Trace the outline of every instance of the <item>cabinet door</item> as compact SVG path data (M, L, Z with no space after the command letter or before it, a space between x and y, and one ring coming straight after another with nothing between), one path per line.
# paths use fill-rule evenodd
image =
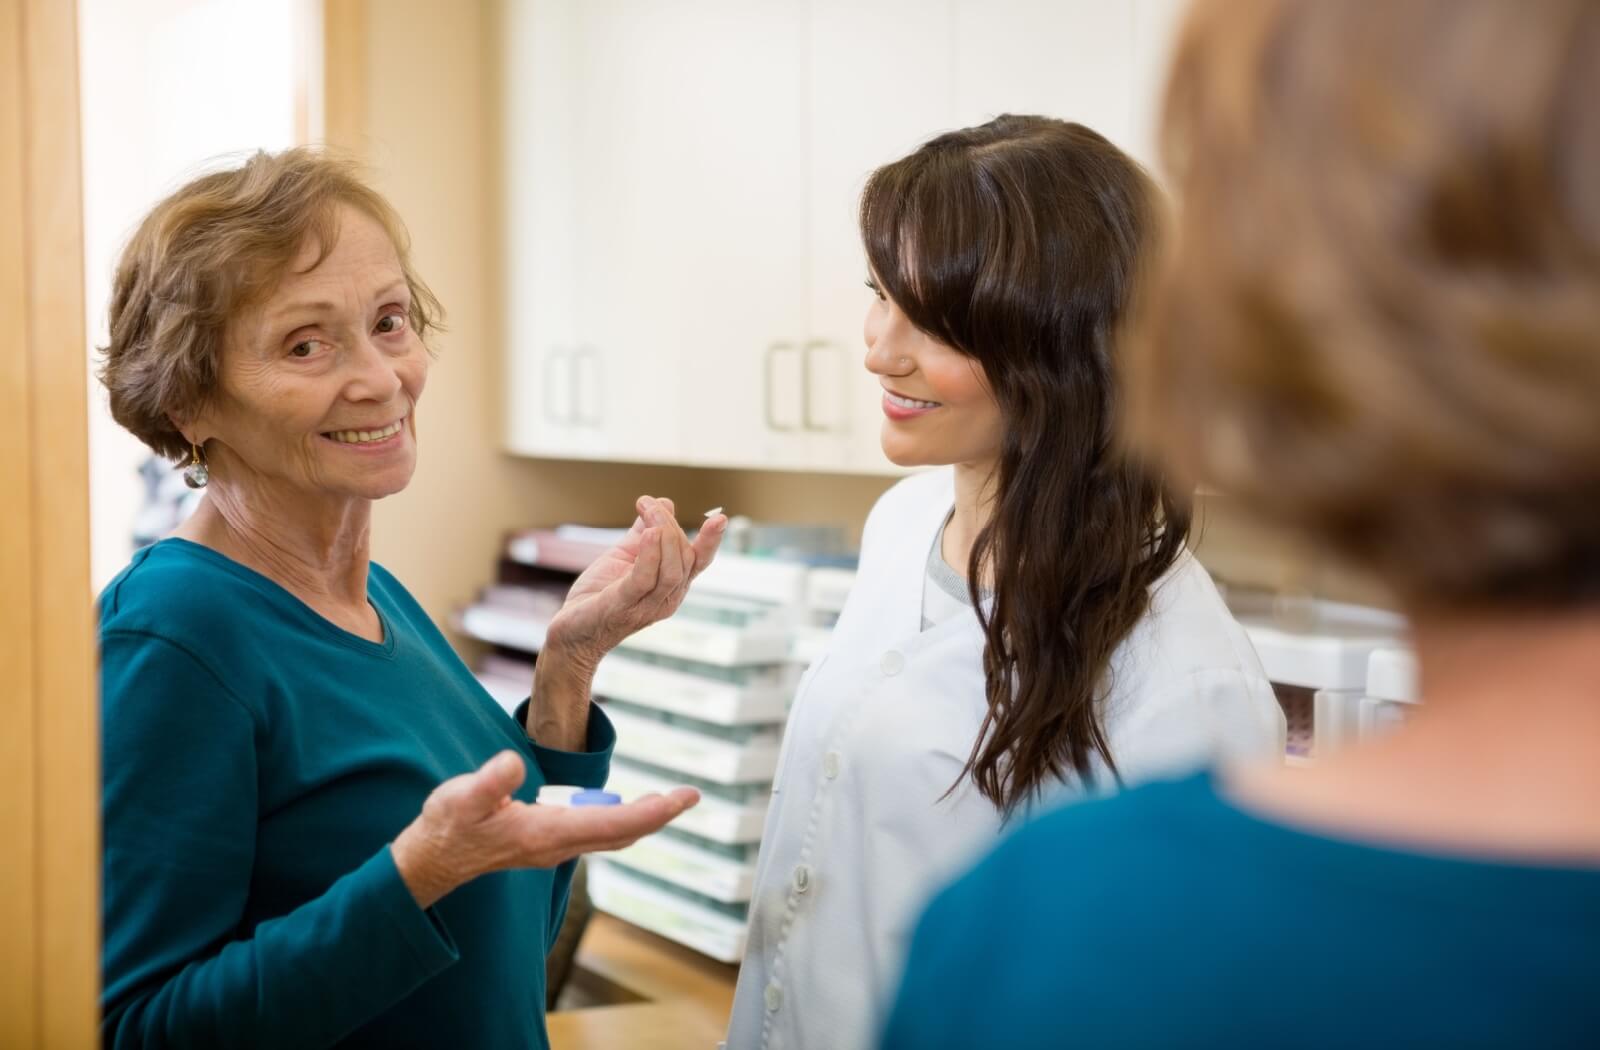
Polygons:
M864 286L868 274L857 223L860 194L870 173L953 125L954 45L953 5L914 0L811 0L810 11L808 158L808 335L801 362L808 370L805 407L812 428L809 458L814 469L874 473L900 472L883 455L879 436L884 421L879 380L864 367L863 320L873 294Z
M1104 0L956 0L956 120L960 126L979 124L1005 112L1048 116L1084 124L1126 149L1132 149L1132 104L1130 92L1135 16L1133 3L1109 3Z
M683 349L684 461L719 466L803 468L808 465L801 392L801 351L804 338L805 218L804 85L805 5L745 0L689 0L671 5L675 16L695 26L684 63L669 86L676 110L676 150L663 160L680 195L673 207L682 232L673 246L680 305L677 335Z
M699 118L689 86L708 47L707 32L696 5L648 0L567 0L576 12L575 75L577 219L579 232L575 247L579 338L575 351L573 388L577 414L589 433L584 455L620 461L677 462L684 455L684 369L690 364L682 323L703 293L685 259L704 191L683 162L685 133Z
M1173 48L1190 0L1134 0L1133 55L1130 70L1132 80L1130 90L1131 105L1129 138L1126 146L1161 182L1163 175L1158 150L1159 120Z
M503 174L505 215L503 328L505 339L504 435L508 449L521 454L563 456L575 454L586 440L573 397L575 354L579 341L575 260L578 237L575 175L576 83L571 42L576 35L575 4L562 2L526 2L506 4L502 50L505 145Z

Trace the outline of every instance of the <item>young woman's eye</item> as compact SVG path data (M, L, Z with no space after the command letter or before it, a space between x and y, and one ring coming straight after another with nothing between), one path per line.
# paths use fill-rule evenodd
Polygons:
M869 277L864 282L865 286L870 289L877 298L881 301L885 301L886 297L875 281Z
M385 315L378 320L377 331L382 334L392 334L403 329L407 323L404 313L394 312Z

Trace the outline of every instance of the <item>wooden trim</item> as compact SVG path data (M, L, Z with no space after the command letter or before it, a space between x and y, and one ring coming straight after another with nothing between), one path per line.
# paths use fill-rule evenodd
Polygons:
M43 0L0 0L0 218L0 307L19 329L21 345L0 357L0 488L11 507L0 519L0 704L0 837L12 859L0 871L0 1044L10 1047L95 1045L99 944L98 744L89 563L86 353L75 5Z
M31 423L30 364L24 327L22 348L0 354L0 489L14 506L0 515L0 695L0 817L0 837L15 860L0 864L0 943L0 1044L30 1047L38 1043L35 903L37 895L34 744L34 703L32 613L32 459L27 453ZM22 6L19 0L0 0L0 314L26 322L23 223L25 212L21 145L23 113Z
M324 138L329 145L361 155L366 153L369 141L367 127L367 64L368 20L366 0L324 0L322 31L322 93Z

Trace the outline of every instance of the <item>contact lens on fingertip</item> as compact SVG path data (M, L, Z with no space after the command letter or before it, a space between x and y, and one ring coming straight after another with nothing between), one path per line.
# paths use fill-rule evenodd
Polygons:
M585 790L577 793L572 796L569 804L574 807L583 806L606 806L621 805L621 795L601 790Z
M722 513L724 508L720 506L708 510L703 517L710 518L718 514Z

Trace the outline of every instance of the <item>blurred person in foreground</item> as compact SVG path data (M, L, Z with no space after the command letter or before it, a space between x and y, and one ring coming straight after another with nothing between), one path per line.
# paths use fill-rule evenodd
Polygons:
M1150 283L1129 385L1129 426L1136 442L1191 478L1205 478L1259 514L1382 578L1412 617L1424 704L1401 731L1302 769L1241 765L1061 810L1023 829L934 901L920 924L883 1044L893 1048L1000 1046L1593 1046L1600 1042L1600 126L1600 5L1584 0L1414 0L1382 4L1268 0L1212 0L1193 9L1180 40L1167 96L1164 143L1181 209L1172 250Z

